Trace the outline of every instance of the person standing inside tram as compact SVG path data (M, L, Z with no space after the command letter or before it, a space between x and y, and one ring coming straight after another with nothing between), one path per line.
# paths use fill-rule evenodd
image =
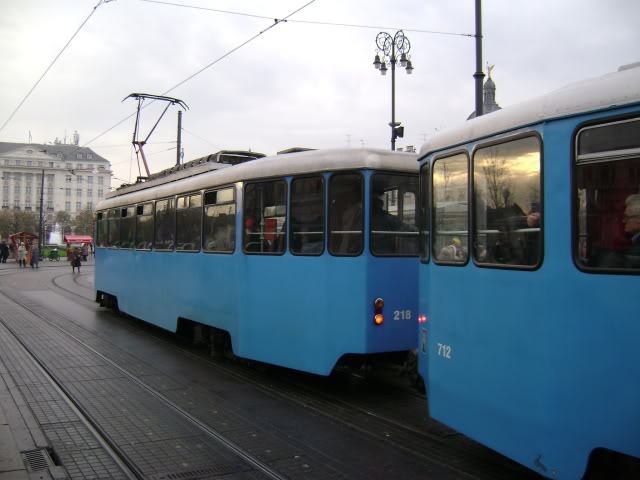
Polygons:
M640 193L629 195L625 201L626 207L624 213L623 221L625 234L629 236L631 244L627 252L627 257L629 266L635 268L640 267Z

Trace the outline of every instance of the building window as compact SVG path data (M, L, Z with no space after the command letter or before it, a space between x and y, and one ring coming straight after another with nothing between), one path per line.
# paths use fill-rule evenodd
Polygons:
M65 211L69 212L71 209L71 202L67 202L69 201L65 202Z
M81 153L77 153L76 156L77 159L82 159L82 155ZM77 168L81 168L80 166Z
M54 168L54 162L49 162L49 166L50 168Z
M73 168L73 167L72 163L65 163L65 168L68 170L72 170Z
M7 159L4 160L4 165L7 166L9 166L9 160Z
M8 208L9 205L8 200L9 199L3 199L3 208Z
M87 192L87 197L91 198L93 195L93 191L92 189L88 189Z
M70 175L66 175L66 183L71 183L72 181L72 176Z
M87 182L90 184L93 184L93 176L88 176L87 178Z
M15 164L16 166L20 166L21 165L21 161L19 160L15 160Z
M87 205L87 209L92 210L93 210L93 204L92 202L88 202Z
M33 161L29 161L31 160L27 161L27 165L28 167L32 167L33 165Z
M47 209L49 210L53 210L53 201L51 200L47 200Z
M66 188L65 191L65 196L67 197L71 197L71 188Z
M82 208L81 206L81 202L76 202L76 211L79 212L80 212Z
M49 197L53 195L53 187L48 187L47 190L47 194Z
M16 184L14 187L14 193L15 195L19 195L20 193L20 185Z
M20 207L20 200L18 199L14 199L14 207L15 209L19 209Z
M98 189L98 198L103 198L103 191L102 189Z
M26 153L30 155L33 154L33 150L29 149L25 151L27 152Z
M25 192L28 198L29 197L30 197L32 193L32 186L30 185L26 185Z
M98 183L99 185L103 185L103 177L97 177L98 179ZM102 168L101 166L100 168Z
M76 194L79 198L82 194L82 190L81 188L77 188L76 190Z
M57 157L62 158L63 156L62 152L57 152L56 155Z
M31 183L33 179L33 174L29 173L27 173L26 175L25 173L25 178L26 182Z
M43 166L43 162L41 161L36 162L38 163L38 167L42 167Z
M88 159L92 159L93 157L91 153L88 153L86 157Z
M76 164L76 168L78 169L82 169L83 167L83 165L81 164ZM80 156L79 158L81 158Z
M31 200L29 199L28 198L25 202L25 209L26 209L30 210L31 208Z
M77 182L78 184L82 183L83 179L83 177L79 175L77 175Z

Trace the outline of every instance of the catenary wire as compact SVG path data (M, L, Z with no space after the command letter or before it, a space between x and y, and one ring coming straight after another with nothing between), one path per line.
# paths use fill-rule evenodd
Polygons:
M37 81L18 105L10 116L0 128L0 132L2 131L15 115L40 83L62 54L70 44L96 11L99 6L113 0L99 0L98 4L96 5L88 16L64 46Z
M274 23L269 26L241 44L217 59L180 82L160 95L165 95L187 82L217 63L254 40L267 31L283 22L285 22L293 15L315 2L317 0L312 0L280 20L275 20ZM100 138L135 115L135 113L133 113L122 120L82 145L83 148ZM145 108L153 103L153 101L146 104L143 108Z
M414 29L403 28L353 24L328 22L305 20L295 20L279 19L272 17L225 10L174 3L156 0L139 0L143 2L159 4L178 7L209 11L226 14L279 21L285 21L293 23L316 24L316 25L371 29L390 30L401 30L409 32L433 34L471 37L475 37L475 34L455 32L448 32L432 30Z

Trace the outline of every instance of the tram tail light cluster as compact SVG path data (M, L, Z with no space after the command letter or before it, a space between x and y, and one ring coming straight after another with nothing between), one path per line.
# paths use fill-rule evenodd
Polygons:
M374 323L377 325L381 325L384 321L383 309L384 307L384 300L379 297L375 299L374 304Z

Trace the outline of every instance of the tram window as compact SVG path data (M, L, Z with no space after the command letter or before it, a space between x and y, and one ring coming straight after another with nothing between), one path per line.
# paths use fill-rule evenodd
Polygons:
M102 212L97 212L97 247L103 248L108 246L108 229L107 212L106 211Z
M151 250L153 239L153 205L150 203L136 206L136 217L135 240L135 248L139 250Z
M135 207L125 207L120 209L121 218L120 225L120 248L127 249L132 249L134 246L135 222Z
M469 254L468 217L468 158L466 154L457 154L452 156L435 160L433 166L432 185L433 197L433 210L432 215L434 228L433 239L433 256L435 261L461 264L466 262Z
M305 177L292 180L291 185L291 216L290 249L292 253L303 255L321 255L324 249L324 186L322 177Z
M199 193L194 195L181 196L177 198L176 219L176 251L199 251L201 242L201 229L202 195Z
M120 245L120 213L119 209L108 209L108 235L107 246L109 247L118 248Z
M286 228L285 224L286 216L287 186L285 180L276 180L267 182L251 183L246 185L244 195L244 208L243 223L244 227L243 238L244 251L248 253L263 254L281 254L285 252Z
M476 262L489 265L532 267L540 264L542 247L540 199L541 185L541 169L540 142L538 137L530 136L503 143L492 145L478 149L474 155L473 168L474 239L473 252Z
M421 262L425 263L428 262L430 255L430 211L429 207L431 198L430 193L430 166L429 162L425 162L421 168L420 173L420 212L419 216L420 220L420 227L419 246Z
M175 206L174 199L171 198L157 201L155 205L155 229L154 246L156 250L173 250L175 239Z
M371 250L373 254L384 256L415 256L418 252L418 230L416 224L416 201L418 186L418 177L414 175L380 174L373 174L371 181Z
M235 250L235 220L236 216L235 195L235 188L231 187L220 190L205 192L204 201L205 205L204 210L204 230L203 234L204 240L203 244L205 252L219 252L230 253Z
M640 273L640 147L640 120L636 119L585 128L577 136L575 211L577 217L574 241L574 256L576 264L584 270L630 273ZM629 133L635 131L635 137Z
M363 248L363 182L360 174L335 174L330 178L329 189L329 200L330 204L329 217L330 224L329 251L332 255L350 256L359 255Z

